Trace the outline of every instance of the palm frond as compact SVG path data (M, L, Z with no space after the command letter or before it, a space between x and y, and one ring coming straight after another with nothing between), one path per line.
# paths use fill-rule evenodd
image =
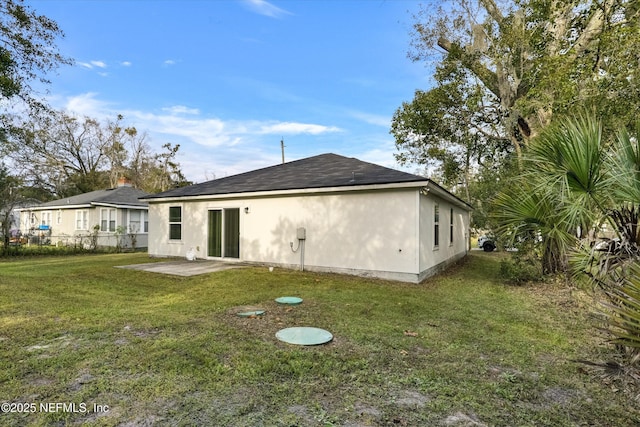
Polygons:
M618 133L617 137L606 159L608 168L612 171L607 178L607 187L612 190L612 197L619 202L629 202L637 204L640 203L640 135L631 136L626 129L622 129Z

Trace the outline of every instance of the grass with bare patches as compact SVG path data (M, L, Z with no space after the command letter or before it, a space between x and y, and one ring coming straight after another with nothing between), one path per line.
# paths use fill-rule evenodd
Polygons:
M500 255L474 253L461 265L419 286L353 277L258 268L244 268L187 278L113 268L117 265L147 262L144 254L97 255L18 260L0 263L0 400L16 410L35 403L37 410L0 414L0 425L225 425L253 426L378 425L617 425L638 425L640 417L633 399L604 384L598 377L570 360L578 358L600 360L606 352L590 323L588 309L563 286L509 287L496 280ZM319 347L295 347L275 340L277 330L291 326L317 326L333 332L334 341ZM268 311L262 318L239 318L234 314L241 306L260 306ZM273 298L286 295L302 296L304 303L296 308L277 305ZM46 406L52 403L68 404L65 408Z

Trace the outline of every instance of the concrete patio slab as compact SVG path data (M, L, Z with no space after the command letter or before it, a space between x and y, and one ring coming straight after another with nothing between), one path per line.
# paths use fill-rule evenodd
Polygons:
M245 264L230 262L206 260L200 260L190 261L184 259L180 260L174 260L165 262L161 262L116 266L116 268L139 270L157 273L181 276L185 277L203 274L241 267L245 266Z

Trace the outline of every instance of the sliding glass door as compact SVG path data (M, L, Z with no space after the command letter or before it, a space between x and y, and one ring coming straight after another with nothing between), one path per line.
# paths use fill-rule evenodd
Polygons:
M239 258L239 223L240 217L239 212L239 208L210 210L208 214L208 256L213 257L218 257Z

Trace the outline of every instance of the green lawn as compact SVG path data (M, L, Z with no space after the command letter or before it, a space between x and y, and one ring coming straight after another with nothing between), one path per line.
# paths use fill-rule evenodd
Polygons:
M572 358L606 361L606 348L594 328L584 294L559 285L507 287L496 279L500 254L475 253L446 274L417 285L351 277L261 268L245 268L186 278L115 268L113 266L150 261L145 254L123 254L33 258L0 262L0 401L23 413L0 413L0 425L122 425L303 426L326 425L575 426L579 425L628 426L640 424L639 403ZM296 347L275 340L274 333L288 326L317 326L333 332L334 342L318 347ZM234 315L239 306L260 306L268 310L264 318L240 318ZM287 295L303 297L304 304L288 308L275 304L274 298Z

